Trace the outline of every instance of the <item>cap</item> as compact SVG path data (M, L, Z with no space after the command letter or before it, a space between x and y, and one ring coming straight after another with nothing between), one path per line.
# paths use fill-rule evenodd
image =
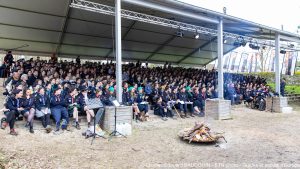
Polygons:
M132 86L131 85L128 89L128 91L130 91L135 87Z
M86 91L87 90L86 86L79 86L79 90L82 91Z
M60 89L61 89L59 86L55 88L54 91L55 92Z
M111 92L114 92L114 87L109 87L109 89L107 89Z
M23 90L18 89L14 89L12 92L12 94L16 95L17 94Z

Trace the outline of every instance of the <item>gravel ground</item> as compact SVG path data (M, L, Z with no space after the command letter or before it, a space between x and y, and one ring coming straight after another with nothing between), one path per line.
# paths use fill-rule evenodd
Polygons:
M126 138L113 138L110 140L101 138L97 138L91 146L91 139L85 139L80 133L88 127L83 125L81 131L73 129L73 132L65 132L59 135L47 134L41 128L40 122L36 122L35 129L35 134L31 134L24 128L22 123L18 122L17 129L19 133L18 137L8 135L8 129L4 130L0 130L0 164L6 168L28 168L59 169L70 168L75 169L106 168L240 168L300 168L300 138L299 134L300 122L300 113L298 104L293 104L297 110L292 113L284 114L275 114L248 109L243 106L234 107L232 111L233 116L233 120L227 120L221 121L196 117L194 118L163 121L156 117L152 117L151 121L137 124L134 125L133 135ZM190 144L180 140L177 136L178 131L184 128L193 126L196 121L207 122L213 131L223 132L228 143L221 140L218 144Z

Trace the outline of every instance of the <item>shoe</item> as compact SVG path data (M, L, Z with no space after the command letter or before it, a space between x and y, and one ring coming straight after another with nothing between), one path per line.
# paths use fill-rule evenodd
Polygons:
M6 126L7 128L8 123L4 121L1 121L1 129L5 130Z
M50 133L52 130L52 129L50 125L47 125L46 128L46 133Z
M67 126L66 130L69 131L71 131L71 129L70 125L67 125Z
M29 122L26 122L25 126L23 127L28 128L29 126Z
M91 125L89 121L88 123L88 127L89 129Z
M180 115L181 118L185 118L185 116L183 112L181 112Z
M15 130L16 129L11 129L9 134L15 136L19 135L18 134Z
M33 128L31 127L29 130L29 132L33 134L34 132Z
M190 114L191 117L195 117L193 113Z
M166 117L162 117L163 122L164 121L167 121Z
M185 118L191 118L186 114L185 114Z
M77 124L76 120L75 122L74 120L72 126L76 128Z
M76 129L80 130L81 128L79 123L76 124Z
M57 129L54 131L54 135L58 135L62 133L59 131L61 130Z
M204 117L204 112L201 112L197 115L199 115L199 117Z

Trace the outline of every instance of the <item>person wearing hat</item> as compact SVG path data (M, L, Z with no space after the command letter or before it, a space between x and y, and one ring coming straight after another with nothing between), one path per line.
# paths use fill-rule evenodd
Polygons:
M45 93L45 89L41 87L37 90L37 93L35 99L36 117L41 118L43 127L45 128L47 133L50 133L52 129L50 125L50 117L51 113L50 108L50 97Z
M56 88L52 96L51 95L50 103L51 113L55 121L56 125L55 133L59 134L58 133L61 127L64 131L66 129L68 130L67 126L68 128L69 119L68 112L66 108L65 98L61 95L61 88L57 87L59 88ZM61 119L63 119L62 126L60 126Z
M10 129L10 134L15 136L19 134L15 131L15 130L14 126L16 117L18 117L21 111L24 111L24 108L20 107L22 106L22 97L23 93L22 90L16 89L15 88L12 92L12 95L8 97L7 101L5 105L5 106L9 111L6 112L6 121L9 125Z

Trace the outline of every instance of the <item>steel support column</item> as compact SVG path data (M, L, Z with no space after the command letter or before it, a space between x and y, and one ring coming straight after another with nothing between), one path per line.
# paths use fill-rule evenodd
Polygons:
M121 0L115 0L115 30L116 54L116 84L117 86L116 91L116 95L117 101L121 103L122 101L122 55L121 36Z
M222 18L220 18L218 26L218 40L217 45L218 43L218 97L219 99L223 99L224 98L223 95L224 94L223 91L224 90L223 85L224 84L223 77L223 22Z
M280 49L280 34L278 33L276 33L275 38L275 80L276 92L280 94L280 66L279 62L280 52L279 53Z

